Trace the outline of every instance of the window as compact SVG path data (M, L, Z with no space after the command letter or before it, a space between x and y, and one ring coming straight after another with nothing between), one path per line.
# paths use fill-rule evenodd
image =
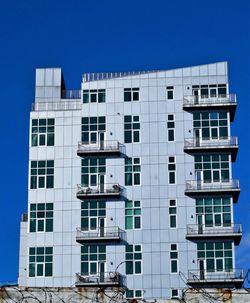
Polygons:
M171 289L171 297L172 299L177 298L179 298L179 290L177 289Z
M211 84L209 85L193 85L192 87L193 95L198 96L199 96L202 98L206 98L222 97L226 97L227 93L227 85L225 84Z
M106 120L105 116L100 116L102 117L83 117L82 120L82 128L81 126L82 134L82 142L85 144L96 144L100 139L99 137L100 133L105 133L106 129Z
M228 138L228 116L227 112L202 112L198 113L194 113L193 116L193 124L194 132L198 129L200 130L202 139L219 139Z
M176 200L170 200L169 203L169 216L170 228L176 228L177 226L177 213Z
M105 103L106 101L106 93L105 89L93 89L91 90L83 90L83 103Z
M170 269L171 273L177 273L178 271L178 253L177 244L171 244L170 247Z
M31 138L31 145L34 146L54 146L54 133L55 119L49 118L51 119L47 119L43 118L45 119L32 119Z
M87 202L82 202L81 205L81 228L84 230L96 230L101 227L100 224L101 219L105 220L106 216L106 205L105 201L92 201L91 203Z
M231 226L231 204L230 197L211 197L207 198L197 198L196 201L196 210L197 222L199 225L199 217L203 218L205 226Z
M127 102L135 101L139 101L139 88L124 88L124 101Z
M228 272L232 271L233 267L232 248L232 242L228 241L222 242L212 242L208 241L205 243L203 242L197 243L197 256L199 260L205 260L206 265L206 269L208 272L212 272L217 271L217 272L224 271Z
M30 182L30 187L31 189L42 188L53 188L54 186L54 161L52 160L47 160L43 161L31 161Z
M207 154L205 155L196 155L194 156L195 164L195 171L202 171L203 175L203 179L205 183L216 182L228 182L229 180L230 175L229 164L229 154Z
M106 159L104 158L96 158L90 159L84 158L83 160L82 158L81 178L81 184L83 187L87 187L96 186L100 185L100 176L106 174Z
M139 116L124 116L124 142L127 143L139 142L140 140L140 125Z
M143 294L142 290L133 290L127 289L126 292L126 298L131 299L141 299L142 297L142 292Z
M100 264L106 263L106 246L104 245L83 245L85 246L81 246L81 274L86 275L88 275L100 273L100 267L99 269Z
M141 245L126 245L126 273L127 275L134 274L141 274L142 272L142 250Z
M140 169L141 171L140 162L140 158L125 158L125 185L127 186L136 185L140 185Z
M168 178L169 184L175 184L176 182L176 169L175 158L174 156L170 156L169 158L168 156L168 172L169 180Z
M173 100L174 98L174 87L172 86L167 86L166 90L167 94L167 100Z
M173 114L169 114L168 117L167 127L168 129L168 141L170 142L175 140L175 125L174 116Z
M140 229L141 227L141 205L140 201L135 201L127 200L125 203L125 229Z
M53 274L52 266L53 264L53 247L30 247L29 250L29 277L34 277L45 276L45 277L54 275Z
M43 203L33 204L34 203L30 204L30 232L52 232L53 230L53 203Z

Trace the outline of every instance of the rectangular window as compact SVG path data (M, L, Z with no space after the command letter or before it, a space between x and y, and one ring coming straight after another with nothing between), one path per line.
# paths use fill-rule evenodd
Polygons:
M176 200L170 200L169 203L169 216L170 228L176 228L177 226L177 213Z
M44 160L39 161L31 161L30 180L30 189L43 188L53 188L54 186L54 160Z
M100 185L100 175L105 175L106 173L106 159L104 158L95 158L91 159L84 158L81 162L82 165L81 170L81 185L84 187L96 187Z
M106 101L106 93L105 89L92 89L90 90L83 90L83 103L105 103Z
M100 263L107 265L106 264L106 246L104 245L83 245L85 246L81 246L81 274L84 275L91 275L100 273L100 267L99 269Z
M167 100L173 100L174 98L174 87L172 86L167 86L166 90L167 96Z
M223 111L215 112L202 112L194 113L193 116L193 128L195 133L195 130L200 129L202 139L205 140L210 140L227 139L229 131L228 130L229 121L227 112Z
M206 270L209 272L220 272L222 271L229 272L233 270L233 251L232 242L228 241L222 242L213 242L207 241L206 243L204 242L197 243L197 257L199 260L203 259L206 263Z
M106 120L105 116L101 116L99 117L82 117L82 121L81 132L82 142L85 144L96 144L98 143L100 139L99 137L100 133L105 133L106 129Z
M136 185L140 185L140 173L141 169L140 162L140 158L125 158L125 185L127 186Z
M212 84L208 85L193 85L192 87L193 95L194 95L201 98L211 98L220 97L225 98L227 95L227 85L225 84Z
M142 249L141 245L126 245L126 273L127 275L134 274L141 274L142 272Z
M231 226L231 211L232 205L230 197L210 197L208 198L197 198L196 201L196 215L198 220L198 216L204 216L204 220L205 226Z
M124 101L127 102L135 101L139 101L140 98L139 93L140 89L138 88L124 88Z
M179 298L179 290L177 289L171 289L171 298L174 299Z
M35 204L34 203L30 204L30 232L52 232L53 230L53 203L39 203Z
M127 289L126 292L126 298L129 299L141 299L142 297L143 291L141 290L135 290Z
M195 164L195 171L202 171L203 173L203 179L205 183L218 182L229 182L230 176L230 165L229 154L208 154L204 155L196 155L194 156Z
M29 250L29 277L43 277L52 276L53 274L53 247L30 247Z
M139 116L126 116L128 115L124 116L124 141L125 143L129 143L140 142L140 123Z
M91 203L87 202L82 202L81 205L81 228L84 230L95 230L105 226L101 226L101 220L104 220L105 223L106 213L106 202L104 201L92 201Z
M178 271L178 249L177 244L171 244L170 247L170 267L171 273L177 273Z
M125 201L125 229L140 229L141 227L141 203L140 201L136 201L129 200Z
M31 131L31 146L54 146L55 120L54 118L48 118L50 119L43 118L45 119L33 119L31 120L32 124Z
M175 125L174 116L173 114L169 114L168 117L167 127L168 129L168 142L171 142L175 140Z
M176 184L176 165L175 161L176 161L174 156L170 156L169 158L168 156L168 172L169 180L168 178L169 184Z

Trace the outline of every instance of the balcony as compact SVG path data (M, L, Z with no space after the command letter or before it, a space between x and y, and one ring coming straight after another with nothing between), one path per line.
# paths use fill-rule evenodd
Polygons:
M188 275L187 284L193 287L216 288L222 287L225 288L227 287L232 288L232 287L241 288L243 284L244 280L243 271L242 269L232 269L232 271L219 271L197 270L192 270L188 272Z
M121 284L121 277L120 273L116 272L105 272L101 273L94 274L88 273L77 273L76 276L76 284L75 282L76 287L85 287L89 286L89 287L93 286L94 287L98 286L107 287L119 287Z
M122 240L122 236L125 232L118 227L102 227L104 228L99 228L96 230L87 230L85 229L77 228L76 233L76 242L80 243L81 244L88 243L111 242L118 242Z
M240 224L224 224L224 226L217 226L205 224L203 225L194 224L196 225L187 225L187 230L186 239L193 240L204 240L204 239L208 240L211 238L233 239L236 245L238 245L241 239L242 235L242 225Z
M81 157L101 157L118 156L120 155L122 146L118 141L103 141L96 144L89 144L89 142L79 142L78 145L77 155Z
M199 152L213 152L217 151L230 152L232 156L232 161L235 161L236 159L237 154L238 150L238 138L236 137L224 137L215 139L210 137L211 138L195 138L185 139L184 144L184 152L188 153L189 154L193 154Z
M93 187L87 187L82 185L78 185L76 197L77 195L77 198L83 200L100 199L104 200L109 199L107 200L115 199L119 199L121 194L121 188L119 184L101 184L101 185Z
M199 111L204 109L208 110L213 109L228 109L230 112L230 120L233 121L234 119L237 104L236 99L236 95L234 94L228 94L230 95L225 95L213 96L209 95L195 96L184 96L183 105L183 109L187 111Z
M186 184L185 194L188 196L193 197L201 196L206 195L206 196L225 195L232 195L233 199L233 202L236 203L238 199L240 193L239 180L218 180L218 182L210 180L200 181L196 181L192 180L194 181L187 181Z

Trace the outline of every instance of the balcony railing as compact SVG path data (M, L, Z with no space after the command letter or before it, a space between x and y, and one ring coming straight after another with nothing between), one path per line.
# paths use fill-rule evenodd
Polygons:
M61 95L61 99L81 99L81 90L62 90Z
M96 242L103 241L120 241L122 238L122 234L125 232L118 227L100 227L96 230L88 230L81 228L77 228L76 233L76 241L79 243L94 241Z
M96 198L100 199L111 198L119 198L121 191L120 185L117 183L115 184L102 184L98 186L89 187L87 186L81 185L77 185L77 198L82 199L87 199Z
M81 110L82 108L82 102L80 101L61 101L57 102L36 102L32 104L32 111L55 111L74 110Z
M208 195L227 193L232 194L233 200L236 203L240 192L240 189L239 180L235 179L230 179L232 180L207 180L199 181L195 180L191 181L187 181L186 184L185 194L189 196L199 195L202 194L206 193Z
M193 239L216 238L220 237L227 238L233 238L236 244L239 244L240 240L242 236L242 225L240 224L225 224L222 226L218 226L207 224L195 224L191 225L187 225L187 231L186 238L189 239Z
M188 275L187 284L191 285L203 283L201 284L214 284L212 285L221 284L232 284L236 286L236 287L240 287L243 283L244 279L243 270L241 269L233 269L229 271L225 271L203 270L192 270L188 272Z
M193 96L195 95L189 96L184 96L184 99L183 106L193 106L220 105L228 104L231 105L236 105L236 95L234 94L230 94L226 95L219 95L217 96L213 95L209 95Z
M118 142L120 141L102 141L95 144L91 144L88 142L80 142L78 143L78 147L77 154L80 156L87 156L85 155L92 156L90 155L94 156L99 155L97 156L106 155L104 156L111 155L118 155L121 153L121 149L122 145Z
M105 272L101 273L94 274L88 273L77 273L76 276L76 286L80 287L89 286L115 286L119 286L121 283L121 277L120 273L116 272Z
M185 149L192 148L203 148L217 147L215 148L222 147L238 147L238 138L236 137L223 137L215 139L211 137L209 138L195 138L185 139L184 143L184 147Z

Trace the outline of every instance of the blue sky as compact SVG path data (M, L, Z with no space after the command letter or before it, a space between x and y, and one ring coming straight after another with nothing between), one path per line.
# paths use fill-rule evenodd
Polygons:
M17 281L18 268L19 228L21 213L27 210L28 137L29 113L34 96L35 67L63 67L67 88L76 89L80 88L81 74L84 72L165 69L203 64L226 60L229 64L230 91L237 94L238 106L235 122L232 126L232 134L239 136L240 147L236 164L234 168L234 177L240 179L242 192L238 203L235 207L235 222L243 224L244 235L240 246L237 250L238 259L236 266L247 270L250 266L250 175L249 153L250 149L249 121L250 101L250 1L246 0L196 0L156 0L152 1L142 0L59 0L28 0L22 1L12 0L0 1L0 81L1 93L0 97L2 117L0 121L1 133L1 141L0 158L2 170L1 176L0 207L1 214L0 229L0 282Z

